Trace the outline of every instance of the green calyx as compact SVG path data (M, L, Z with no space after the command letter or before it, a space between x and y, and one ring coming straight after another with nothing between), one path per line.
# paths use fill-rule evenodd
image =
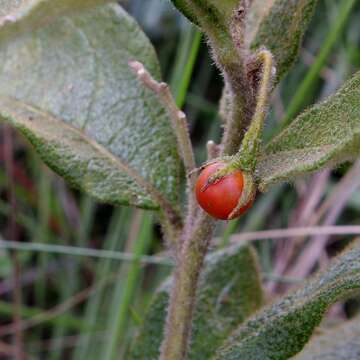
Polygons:
M252 174L245 172L243 172L244 183L242 195L241 196L236 207L233 210L229 216L229 220L234 219L240 211L242 209L246 207L254 201L256 195L257 189L257 185Z

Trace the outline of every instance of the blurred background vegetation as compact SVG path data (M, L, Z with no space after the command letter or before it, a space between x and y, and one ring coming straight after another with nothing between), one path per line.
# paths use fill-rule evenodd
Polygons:
M28 144L19 136L7 128L1 127L0 166L0 238L0 359L14 358L14 337L23 342L24 359L101 359L105 360L126 359L126 351L139 326L154 291L171 270L171 261L164 251L161 232L155 214L123 207L117 209L97 203L90 198L71 189L42 163ZM219 100L222 90L222 80L209 54L206 42L194 27L178 14L166 0L130 0L124 5L139 22L157 49L164 77L170 84L179 105L187 111L198 164L206 159L206 140L218 141L221 136L221 121L217 113ZM350 13L344 10L345 1L321 0L296 65L276 90L266 128L265 141L278 132L286 121L290 120L305 107L324 98L333 92L360 67L360 5L355 5ZM290 185L278 186L259 196L252 211L239 220L218 225L217 235L220 239L215 246L226 246L232 234L293 227L301 228L322 225L357 225L360 219L360 163L342 165L334 171L324 171ZM278 295L297 285L317 269L325 267L333 255L339 252L352 238L344 236L324 236L275 239L269 234L268 238L255 242L262 268L262 274L269 297ZM338 304L330 312L326 323L349 317L358 310L358 303L355 299L343 304Z

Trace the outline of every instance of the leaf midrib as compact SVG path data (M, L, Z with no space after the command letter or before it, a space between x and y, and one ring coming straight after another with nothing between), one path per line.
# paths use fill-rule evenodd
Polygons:
M106 158L119 170L125 173L135 181L139 187L146 190L157 204L167 212L175 216L180 217L178 213L167 199L149 182L143 178L140 174L121 159L113 154L104 147L82 131L70 124L44 111L24 102L21 102L13 98L1 96L0 98L0 102L6 101L5 103L10 102L10 111L7 109L6 113L1 114L2 118L7 118L9 121L14 122L12 119L17 117L11 109L11 103L19 103L31 113L38 114L49 121L49 122L60 123L63 128L68 129L68 131L75 133L81 140L90 145L93 149ZM36 133L37 127L34 125L36 121L26 121L22 115L19 122L34 133Z

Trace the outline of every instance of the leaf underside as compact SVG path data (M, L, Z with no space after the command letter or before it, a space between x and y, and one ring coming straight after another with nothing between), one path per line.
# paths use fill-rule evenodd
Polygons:
M250 247L237 245L228 249L209 255L199 284L196 310L194 316L191 347L189 356L189 360L208 360L216 349L229 334L234 327L259 308L263 301L263 296L260 281L258 275L257 261L254 253ZM166 315L172 278L171 277L157 293L149 309L143 326L127 358L131 360L158 360L162 337Z
M353 360L360 359L360 316L357 316L356 318L339 325L334 328L314 337L311 341L298 356L295 357L294 360Z
M180 166L175 139L167 113L152 93L144 88L129 70L128 61L135 59L142 62L156 78L160 78L159 66L153 47L133 19L119 5L104 5L54 20L49 25L30 32L21 33L7 41L8 27L12 25L7 23L0 27L0 96L13 98L24 103L17 112L10 100L6 100L6 108L0 110L2 117L17 127L30 139L48 165L83 190L88 191L97 198L115 204L128 204L156 210L159 204L147 191L151 187L162 193L169 203L177 204ZM108 155L116 157L123 166L122 173L109 158L100 163L103 154L93 154L97 161L90 161L86 142L74 138L74 133L67 130L66 123L77 129L85 136L107 151ZM38 123L47 124L46 131L36 126L30 125L17 117L25 107L29 112L42 112ZM33 8L28 17L22 14L18 23L29 25L34 17ZM56 0L63 10L69 12L71 3L75 2ZM76 6L95 4L100 2L93 0L81 0ZM132 174L144 180L148 187L144 187L135 180ZM37 8L43 3L47 12L50 1L37 2ZM47 156L46 143L51 147L51 155ZM90 174L94 174L94 179L89 179ZM80 178L86 174L86 181Z
M310 281L301 288L269 306L250 319L234 333L216 355L214 359L229 360L241 359L264 360L285 360L301 351L311 336L314 330L319 324L327 309L336 302L359 292L360 288L360 245L357 241L354 246L337 258L327 270Z
M287 128L272 140L265 149L263 155L260 157L257 172L261 190L265 190L268 186L281 181L290 181L295 177L310 172L316 171L329 166L335 166L340 163L348 160L352 160L359 156L360 150L360 72L350 79L340 91L321 104L315 106L306 111L301 115Z

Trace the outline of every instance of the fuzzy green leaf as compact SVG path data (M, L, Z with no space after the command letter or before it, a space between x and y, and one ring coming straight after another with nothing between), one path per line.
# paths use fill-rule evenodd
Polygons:
M220 1L216 0L171 0L174 5L191 21L200 27L208 36L211 40L212 46L215 47L216 52L229 53L228 55L230 58L237 55L231 40L230 31L230 24L233 17L233 12L239 5L239 0L224 0Z
M187 0L171 0L174 6L186 17L192 22L197 25L199 24L199 23L196 18L196 17L191 11L186 1Z
M260 307L263 301L263 296L258 274L257 261L254 253L250 247L236 245L222 251L217 252L207 257L205 267L199 285L197 305L194 317L191 349L189 356L189 360L208 360L216 349L235 327L239 323ZM137 338L127 359L132 360L154 360L158 359L169 297L171 282L171 277L156 295L152 304L149 309L145 322Z
M216 0L206 0L208 1L203 1L201 2L206 3L206 7L216 9L219 14L221 19L224 24L229 24L230 21L235 11L239 6L241 1L237 0L224 0L220 1Z
M357 316L356 318L325 332L313 338L312 340L299 355L294 358L294 360L353 360L360 359L360 316Z
M32 32L26 32L7 42L0 42L0 95L14 98L48 114L41 121L51 123L58 128L41 132L41 128L36 126L22 132L31 139L35 137L39 140L33 143L46 162L54 169L84 190L99 198L115 204L129 204L147 208L158 208L159 202L147 191L152 186L172 204L177 202L178 190L179 162L175 139L167 113L152 93L144 88L128 68L128 61L134 59L141 61L156 78L160 78L158 62L153 48L134 20L118 5L105 5L63 17ZM109 168L111 162L104 160L104 164L91 161L82 142L76 146L73 133L65 125L70 124L125 165L121 174L118 167ZM27 126L11 104L5 103L2 116L15 125L23 128ZM80 178L87 167L94 167L99 176L94 176L92 189ZM52 145L52 153L63 154L61 159L46 153L43 145L57 136L57 149ZM133 178L134 172L150 186L145 187ZM7 25L0 29L0 39L3 29L6 33ZM20 113L26 105L18 105ZM64 8L72 2L63 1ZM83 0L77 4L93 2ZM78 179L74 179L74 174L78 174Z
M308 341L314 330L319 324L327 309L336 302L344 298L351 296L360 291L360 245L358 241L353 247L337 258L327 270L310 281L303 287L269 306L250 319L235 332L218 352L214 359L229 360L241 359L264 360L285 360L298 353Z
M72 12L82 10L103 4L113 2L113 0L79 0L75 1L71 0L0 0L0 23L1 29L0 36L0 40L3 41L8 37L18 36L22 33L25 33L55 21L58 17Z
M65 178L72 186L84 190L102 202L116 204L131 204L151 208L152 204L136 182L129 181L127 173L133 171L117 157L112 154L104 147L94 141L76 128L50 115L25 104L9 98L0 97L0 119L10 124L25 136L37 150L41 158L59 174ZM128 184L126 191L122 188L124 183Z
M224 25L227 24L232 17L233 12L239 4L239 0L224 0L220 1L216 0L199 0L195 1L187 0L171 0L175 7L180 11L191 21L196 24L200 23L204 20L210 25L210 21L215 21L212 25L216 26L216 23L220 22ZM201 19L201 15L208 18L207 19ZM199 20L197 17L195 14L198 14Z
M254 0L251 9L248 19L247 34L246 39L248 39L250 47L254 49L265 47L273 53L277 64L277 74L278 80L282 77L293 64L297 57L302 40L305 32L311 19L317 4L317 0Z
M321 104L317 105L306 111L301 115L287 128L271 141L260 158L257 172L262 191L270 185L280 181L288 181L297 176L329 166L334 166L342 162L354 159L360 155L360 71L337 93Z

